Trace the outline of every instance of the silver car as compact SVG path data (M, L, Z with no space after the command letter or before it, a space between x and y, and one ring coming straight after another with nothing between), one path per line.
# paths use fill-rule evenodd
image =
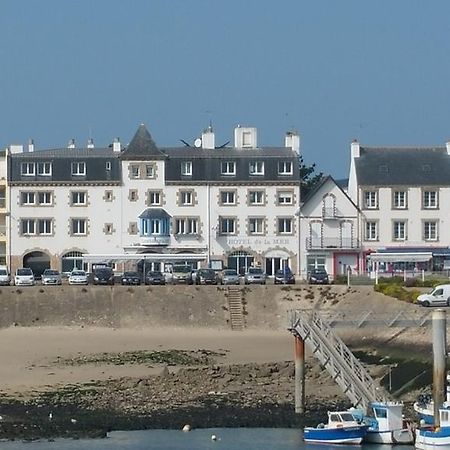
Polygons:
M221 284L224 285L239 285L240 283L240 279L239 275L236 270L232 269L225 269L222 271L221 278Z
M250 268L249 268L244 277L244 284L266 284L266 274L263 272L261 268L256 267L252 267Z
M87 285L88 283L88 277L85 271L83 270L73 270L70 275L69 278L69 284L72 285Z
M42 282L42 285L60 285L62 284L62 280L61 275L57 270L50 269L46 269L43 273L41 278Z

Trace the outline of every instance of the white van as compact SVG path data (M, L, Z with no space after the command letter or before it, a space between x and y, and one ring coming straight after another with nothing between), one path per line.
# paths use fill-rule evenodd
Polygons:
M450 306L450 284L446 284L442 285L437 285L430 293L422 294L418 296L417 301L420 305L427 307L432 306Z

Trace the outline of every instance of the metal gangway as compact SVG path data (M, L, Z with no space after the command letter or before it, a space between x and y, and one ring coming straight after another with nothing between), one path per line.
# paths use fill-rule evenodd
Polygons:
M329 373L333 379L347 396L355 407L359 407L366 410L371 402L387 400L387 393L370 375L361 363L353 354L341 339L333 332L331 328L320 316L316 311L292 311L290 330L293 334L301 338Z

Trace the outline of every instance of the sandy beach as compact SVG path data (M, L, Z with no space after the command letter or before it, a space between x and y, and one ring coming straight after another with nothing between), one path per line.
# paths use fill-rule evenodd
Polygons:
M33 390L43 390L66 384L81 383L125 377L142 377L157 374L161 371L161 366L124 365L94 364L69 366L56 364L58 358L71 358L80 355L90 355L102 353L113 353L144 350L148 351L175 350L196 350L203 349L226 354L216 362L225 364L258 363L293 360L293 339L288 331L249 330L238 332L224 330L175 328L129 328L123 329L71 327L13 327L0 330L0 376L1 391L9 394L22 393Z

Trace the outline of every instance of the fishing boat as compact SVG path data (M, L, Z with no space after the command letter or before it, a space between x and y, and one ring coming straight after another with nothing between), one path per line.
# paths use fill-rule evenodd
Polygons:
M403 404L399 402L372 402L369 406L369 411L367 415L361 410L350 410L355 418L362 423L368 425L367 434L363 437L363 442L383 444L414 444L414 434L412 424L403 418Z
M413 405L414 410L416 411L418 415L420 420L425 424L429 424L430 425L434 423L434 403L431 395L425 395L421 394L418 399ZM449 377L447 374L447 387L446 400L443 404L441 408L450 410L450 394Z
M352 414L350 411L340 411L336 412L328 412L328 424L320 424L316 427L304 427L304 441L310 443L346 444L361 444L362 441L368 430L368 426L359 422Z
M416 431L415 447L420 450L450 450L450 410L445 408L439 409L440 426L426 425L419 428Z

